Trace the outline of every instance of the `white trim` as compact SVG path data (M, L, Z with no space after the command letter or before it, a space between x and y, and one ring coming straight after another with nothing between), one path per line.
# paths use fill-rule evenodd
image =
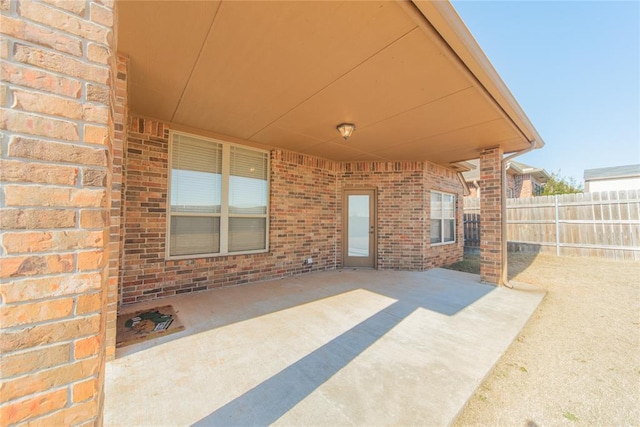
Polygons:
M430 246L440 246L449 244L453 244L457 243L457 229L458 223L456 215L457 213L457 195L453 193L432 189L429 189L429 217L430 225L432 220L434 220L431 215L432 214L431 195L432 193L436 193L441 195L445 195L453 197L453 214L452 218L438 218L441 222L441 231L440 242L432 243L431 240L431 228L429 234ZM443 241L444 237L444 220L450 220L453 219L454 240L450 241Z
M530 143L535 143L534 148L541 148L545 145L543 140L517 101L491 63L451 3L446 1L410 0L442 38L452 51L467 68L496 103L503 110L505 114Z
M165 260L179 260L241 255L265 253L269 252L270 238L270 199L271 177L271 151L217 139L180 131L170 130L169 135L168 153L167 190L166 221L165 250ZM265 249L233 252L228 252L228 235L229 215L228 208L230 161L230 153L232 145L238 147L266 154L267 164L267 172L266 211L265 215L233 214L233 218L265 218ZM203 212L171 212L171 203L172 161L174 135L181 135L222 145L221 196L221 208L219 213ZM177 255L170 255L171 221L172 216L220 217L220 240L219 244L220 252L199 254Z
M453 241L444 242L436 243L430 243L430 246L443 246L448 245L455 244L458 242L455 240Z
M230 161L225 161L225 159L230 159L230 154L231 150L229 145L224 144L222 148L222 168L221 172L222 176L221 185L221 209L220 232L220 255L228 255L228 236L229 218L228 216L229 212L229 183Z
M198 254L188 255L177 255L168 257L165 259L169 261L190 259L213 258L241 255L260 254L269 252L268 248L254 251L248 251L225 253Z

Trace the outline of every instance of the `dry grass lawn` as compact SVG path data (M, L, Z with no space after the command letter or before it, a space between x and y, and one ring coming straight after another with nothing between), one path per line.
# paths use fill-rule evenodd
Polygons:
M516 340L477 391L454 425L459 426L541 426L574 425L605 426L640 426L640 262L621 262L590 258L575 258L535 255L511 254L509 261L511 281L534 284L546 290L548 294Z

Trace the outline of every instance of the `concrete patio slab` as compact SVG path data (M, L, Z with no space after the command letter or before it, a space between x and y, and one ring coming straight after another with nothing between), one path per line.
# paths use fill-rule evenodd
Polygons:
M337 270L165 299L162 304L172 304L185 327L185 331L117 350L117 359L106 365L105 426L152 425L243 426L252 425L315 426L360 425L446 425L451 423L541 302L544 292L529 286L513 290L480 284L479 276L441 269L422 272ZM132 311L157 305L157 301L125 308Z

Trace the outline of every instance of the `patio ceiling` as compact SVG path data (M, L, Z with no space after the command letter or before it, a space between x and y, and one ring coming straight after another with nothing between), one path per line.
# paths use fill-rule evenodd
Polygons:
M501 99L506 88L502 82L489 79L481 73L491 67L452 49L468 32L454 11L452 16L463 28L454 28L428 5L417 3L333 1L324 2L119 1L118 51L129 56L129 107L133 113L170 122L177 128L198 130L202 133L265 147L276 147L335 160L429 160L443 165L478 157L480 149L500 145L508 152L525 149L538 135L514 101ZM348 141L341 140L335 126L343 122L354 122L358 128ZM433 23L424 17L431 13Z

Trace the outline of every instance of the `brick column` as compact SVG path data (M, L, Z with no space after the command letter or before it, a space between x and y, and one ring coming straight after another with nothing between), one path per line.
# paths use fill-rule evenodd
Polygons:
M74 1L45 2L23 1L0 1L0 82L0 296L0 353L0 424L7 425L25 423L43 425L78 425L101 424L104 372L104 349L110 205L112 120L110 76L114 60L111 49L113 22L112 2Z
M502 215L501 211L502 197L501 162L503 156L502 148L493 148L482 151L480 158L480 184L481 188L480 205L480 216L481 222L480 233L481 245L480 249L481 267L481 281L501 285L501 269L503 257L502 250L502 232L501 223Z
M109 275L108 282L106 337L106 356L108 361L114 359L115 354L117 310L119 303L120 269L123 247L123 207L122 200L124 192L124 162L125 142L127 138L128 104L127 88L128 58L122 55L118 55L114 75L114 89L111 94L112 98L114 129L111 191L111 211Z

